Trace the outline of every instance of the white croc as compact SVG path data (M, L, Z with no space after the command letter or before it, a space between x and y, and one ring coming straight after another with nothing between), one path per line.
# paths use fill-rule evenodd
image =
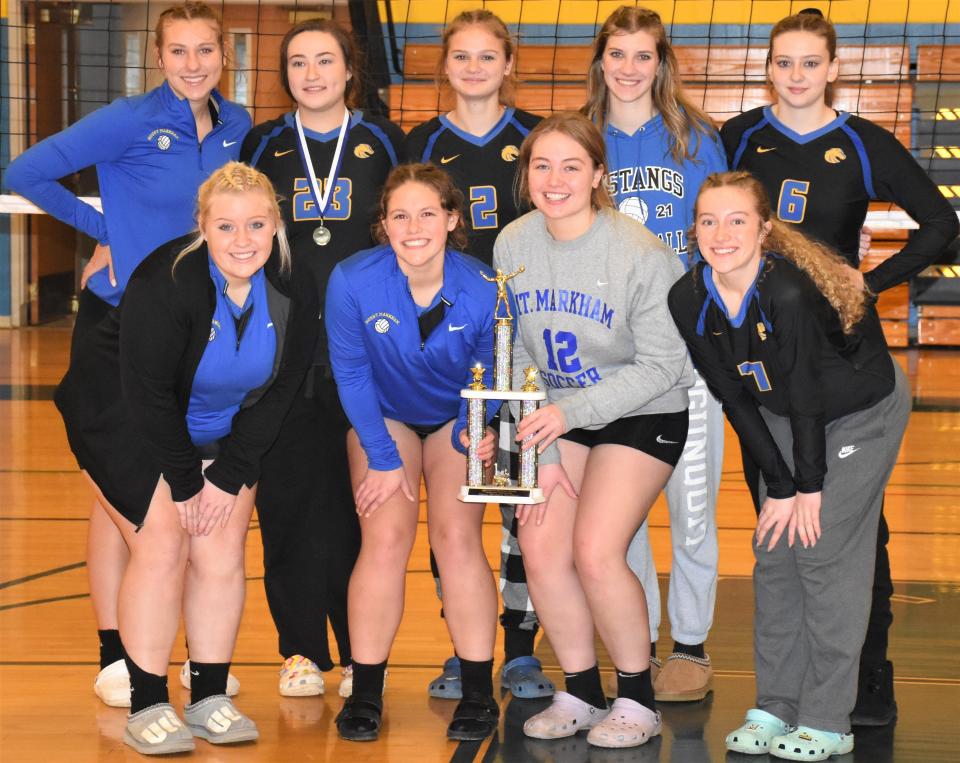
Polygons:
M187 690L191 690L191 676L190 661L186 660L180 671L180 683ZM240 683L236 676L229 672L226 687L226 694L231 697L235 696L239 693Z
M637 702L628 698L618 697L614 702L609 714L589 732L587 740L591 745L607 748L628 748L642 745L661 733L661 715Z
M787 734L792 728L775 716L757 708L752 708L746 712L745 724L727 735L725 742L727 750L744 754L767 754L770 750L771 740L775 737Z
M130 694L130 683L129 674L124 660L120 659L103 668L98 674L94 686L94 691L104 704L113 707L130 707L131 703Z
M550 706L543 711L533 716L524 723L524 735L539 739L558 739L572 736L581 730L591 729L605 718L608 712L607 708L597 708L563 691L557 691Z
M854 735L850 733L826 732L799 725L797 728L786 734L773 738L770 743L770 754L778 758L797 761L825 761L833 755L841 755L854 751Z

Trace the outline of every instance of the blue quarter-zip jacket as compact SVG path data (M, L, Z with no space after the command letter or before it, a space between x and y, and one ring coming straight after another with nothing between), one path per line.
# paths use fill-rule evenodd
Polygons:
M611 125L607 126L605 134L608 188L620 211L637 219L680 255L685 267L689 267L686 234L693 222L694 205L700 186L709 174L727 170L726 157L715 130L709 137L690 131L691 147L700 139L695 159L677 163L670 152L670 135L663 122L662 116L658 114L632 134L628 135Z
M65 223L110 246L117 283L112 287L106 267L93 275L87 285L100 298L116 306L133 271L144 258L163 243L189 232L194 226L195 197L200 184L217 168L238 157L242 141L252 124L246 110L212 92L218 115L212 131L199 144L195 120L187 100L178 98L167 82L144 95L116 100L29 149L11 163L6 174L8 187ZM60 178L96 164L103 210L102 214L82 201L58 182Z
M332 365L341 401L366 453L370 468L385 471L401 467L399 451L384 422L387 418L418 425L436 425L456 418L451 444L463 453L458 437L466 425L466 405L459 393L473 380L469 369L478 361L485 367L484 384L492 386L494 308L496 303L496 285L481 278L481 271L492 277L494 271L473 257L448 249L445 254L441 295L447 306L442 322L421 342L417 308L391 246L383 245L359 252L337 265L330 278L326 298L326 323ZM488 400L486 417L491 418L500 406Z

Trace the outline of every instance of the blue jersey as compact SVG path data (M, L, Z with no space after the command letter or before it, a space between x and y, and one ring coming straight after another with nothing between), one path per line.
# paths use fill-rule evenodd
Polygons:
M212 94L213 130L200 142L197 135L196 122L188 101L179 98L166 83L142 96L118 99L60 132L41 141L12 162L6 174L8 186L56 218L110 246L117 286L111 286L106 267L93 275L87 283L93 294L112 304L118 304L131 273L144 258L163 243L189 232L194 226L195 199L198 187L215 169L238 157L242 141L252 123L245 109L222 98L215 90ZM62 177L96 164L103 213L84 203L57 181Z
M659 113L630 136L608 124L605 134L608 188L620 211L638 220L679 254L687 267L687 232L693 223L694 207L699 188L709 174L727 170L726 157L715 130L708 138L691 130L689 146L697 146L695 158L677 163L670 152L670 135Z
M388 244L359 252L336 266L330 278L326 298L326 320L331 362L345 412L358 435L372 469L391 470L403 465L396 446L384 422L387 418L418 425L435 425L457 418L451 439L455 448L463 450L458 438L466 425L466 406L459 393L471 380L470 368L478 361L485 367L485 385L491 386L493 358L493 332L496 285L483 279L481 272L493 277L492 269L472 257L449 249L445 254L441 294L445 310L443 319L426 338L421 338L417 308L395 254ZM499 407L488 401L488 419Z
M249 392L264 385L272 375L276 350L276 334L267 299L266 278L262 269L250 278L250 288L243 306L235 305L226 293L227 281L210 257L209 265L210 275L216 288L216 299L208 341L194 375L186 417L188 430L194 445L204 445L229 435L234 417Z

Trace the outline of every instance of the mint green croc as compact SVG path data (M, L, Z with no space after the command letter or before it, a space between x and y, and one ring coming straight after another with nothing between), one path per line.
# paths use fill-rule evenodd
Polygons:
M778 758L796 761L824 761L835 755L841 755L854 751L854 735L850 733L842 733L817 730L804 726L800 726L789 733L775 737L770 744L770 754Z
M742 726L727 735L725 742L727 750L744 754L767 754L770 750L771 741L776 737L786 734L791 729L788 725L775 716L757 708L753 708L747 711L745 722Z

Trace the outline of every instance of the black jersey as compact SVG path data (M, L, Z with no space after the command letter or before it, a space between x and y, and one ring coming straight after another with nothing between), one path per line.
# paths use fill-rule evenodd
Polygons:
M293 257L305 258L316 280L322 307L329 276L337 263L357 252L372 246L371 225L374 221L382 187L388 173L397 164L404 133L400 129L385 119L353 111L342 151L341 163L322 223L332 234L327 246L317 246L312 235L322 222L310 187L311 182L304 167L293 115L288 114L257 126L246 136L239 158L267 174L280 198L280 205ZM304 128L305 135L318 182L323 187L329 174L339 134L339 128L328 133L317 133ZM318 347L317 362L327 363L326 334L322 329Z
M849 336L843 333L838 315L809 278L791 262L776 255L763 256L756 281L745 296L738 314L730 317L713 282L712 268L700 261L671 288L668 301L671 314L691 353L692 360L723 407L743 446L762 471L770 497L785 498L799 492L819 492L826 472L825 428L829 421L872 406L894 389L894 371L876 311L870 310ZM758 405L790 419L793 432L795 471L791 474L759 411Z
M457 127L444 114L414 128L407 137L404 147L404 159L411 161L433 162L448 172L465 197L465 220L468 233L467 252L490 266L492 259L494 242L500 230L526 210L518 210L514 193L514 182L520 145L531 129L540 121L542 117L508 107L499 121L486 135L479 137L470 134Z
M907 150L891 133L867 120L842 111L831 123L805 136L796 133L777 119L770 106L753 109L728 121L720 131L731 168L749 170L767 189L774 212L780 220L798 225L805 233L832 247L854 267L858 266L859 235L870 200L892 201L904 209L920 226L898 254L865 275L865 282L876 293L903 282L933 262L958 233L957 215Z

